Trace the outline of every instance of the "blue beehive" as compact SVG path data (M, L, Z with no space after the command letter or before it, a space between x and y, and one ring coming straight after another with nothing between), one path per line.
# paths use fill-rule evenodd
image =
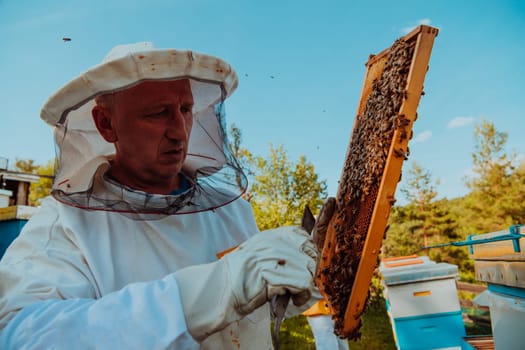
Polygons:
M15 220L0 221L0 258L2 257L8 247L14 239L18 236L21 231L27 220L13 219Z
M10 207L0 208L0 258L4 255L5 251L12 242L19 234L24 226L36 209L36 207L24 206L8 206Z
M29 196L30 184L39 180L40 175L6 170L7 166L7 159L2 167L0 164L0 259L4 254L7 248L11 243L19 234L25 224L36 210L36 207L28 206Z
M380 268L382 274L388 313L391 321L397 348L402 350L409 349L461 349L462 340L465 335L465 330L455 282L457 277L458 269L456 265L432 262L427 256L413 256L390 259L386 259L382 261Z

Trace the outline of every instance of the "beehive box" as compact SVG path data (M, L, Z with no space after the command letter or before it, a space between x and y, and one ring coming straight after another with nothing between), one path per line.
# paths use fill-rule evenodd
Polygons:
M460 349L465 331L455 283L458 272L457 266L445 263L435 263L425 256L399 259L384 259L380 265L380 271L383 278L384 290L388 313L391 321L396 343L399 349L424 349L455 348Z
M383 261L380 266L380 272L383 278L383 282L385 286L385 293L390 306L390 311L393 318L397 318L459 311L460 307L457 295L456 283L455 282L458 275L458 269L456 265L445 263L436 263L428 259L426 260L416 258L412 259L423 261L425 263L397 265L393 267L387 261Z
M11 206L0 208L0 221L15 220L27 220L37 211L37 207L21 205L14 205L16 206Z
M525 343L525 333L522 328L525 323L525 238L519 236L525 234L525 226L515 225L506 230L470 236L471 241L483 241L487 243L472 245L470 251L474 261L476 277L479 281L487 282L487 288L488 304L490 309L493 338L496 349L522 349ZM515 239L500 240L514 237Z
M518 350L525 348L525 334L524 330L525 320L525 290L502 288L496 288L489 284L489 289L488 296L491 319L491 323L493 338L496 349L501 349Z

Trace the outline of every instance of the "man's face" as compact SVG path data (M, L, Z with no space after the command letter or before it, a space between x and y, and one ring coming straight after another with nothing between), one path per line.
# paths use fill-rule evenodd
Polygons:
M192 115L193 101L189 80L181 80L162 82L145 82L123 91L113 94L109 108L101 107L95 107L93 114L99 130L106 140L114 143L116 150L115 162L112 167L111 174L122 183L134 188L153 193L167 193L178 187L178 176L187 154L189 140L193 119ZM106 135L97 122L96 112L97 108L108 114L110 125Z

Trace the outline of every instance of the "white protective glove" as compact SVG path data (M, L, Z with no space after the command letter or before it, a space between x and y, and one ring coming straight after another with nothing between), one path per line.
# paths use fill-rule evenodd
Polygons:
M260 232L240 245L239 247L216 262L184 268L174 274L179 287L188 330L196 340L201 341L210 335L222 329L232 322L239 320L259 307L276 295L281 295L290 290L295 305L300 306L309 300L314 286L313 279L316 268L317 251L307 232L298 227L284 227Z

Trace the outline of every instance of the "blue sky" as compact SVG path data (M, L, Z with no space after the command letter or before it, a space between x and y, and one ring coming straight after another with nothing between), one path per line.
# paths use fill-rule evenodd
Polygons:
M425 92L418 109L419 118L414 126L414 137L410 143L411 155L404 169L414 160L440 182L437 188L440 197L454 198L465 194L464 177L470 174L474 124L483 118L493 122L498 130L508 133L507 151L525 155L525 95L522 85L525 80L525 0L436 1L273 1L220 1L204 0L184 1L136 0L114 1L0 0L0 100L1 112L0 155L13 164L16 158L31 159L42 165L55 156L51 129L39 119L40 108L51 94L68 81L99 62L117 44L151 41L159 48L190 49L222 57L235 68L239 77L239 87L227 104L227 120L242 129L244 146L255 154L267 156L270 144L283 146L292 161L303 155L314 164L320 177L327 181L329 194L335 195L358 104L368 56L389 47L393 41L421 23L439 28L425 82ZM62 37L71 37L71 42L63 42Z

